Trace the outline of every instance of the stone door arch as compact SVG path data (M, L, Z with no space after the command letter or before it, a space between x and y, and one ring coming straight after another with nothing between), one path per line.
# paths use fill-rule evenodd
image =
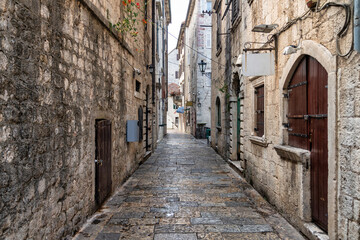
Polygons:
M327 79L328 84L327 109L328 114L327 123L328 127L327 131L328 153L328 187L327 191L328 201L328 227L329 231L328 233L330 238L336 238L337 232L337 217L336 213L337 205L337 171L338 173L337 164L336 143L337 129L336 124L337 120L336 117L337 85L337 73L336 56L331 55L330 51L320 44L310 40L306 40L302 42L302 48L295 54L291 55L284 68L283 69L279 84L282 99L280 108L282 112L280 116L282 118L280 122L282 131L282 144L287 145L289 140L288 137L288 130L281 124L286 123L287 119L286 116L288 112L288 103L286 97L289 84L299 64L303 59L307 55L313 58L322 65L328 74ZM302 216L303 219L309 221L310 219L305 216ZM310 205L310 202L308 202L304 199L305 205ZM304 191L308 191L310 189L304 189Z

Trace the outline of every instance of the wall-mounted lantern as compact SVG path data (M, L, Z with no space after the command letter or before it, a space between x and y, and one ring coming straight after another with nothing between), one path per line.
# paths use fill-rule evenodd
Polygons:
M201 73L204 75L207 63L202 60L201 59L200 63L198 63L199 68Z
M271 31L279 26L278 24L273 24L267 25L269 24L261 24L256 26L251 30L254 32L266 33L270 33Z

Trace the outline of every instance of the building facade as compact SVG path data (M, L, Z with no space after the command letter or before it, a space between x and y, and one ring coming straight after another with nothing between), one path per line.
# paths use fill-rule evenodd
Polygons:
M212 73L212 105L217 107L212 110L212 146L227 160L242 171L247 180L295 226L311 239L321 238L340 239L359 239L359 170L359 129L355 127L359 122L358 108L359 68L360 54L353 50L354 25L352 25L354 1L343 1L335 3L322 1L309 7L304 1L278 3L269 1L223 1L215 0L213 4L213 51L212 56L219 64L213 64ZM253 64L249 59L260 53L273 55L274 72L265 75L257 72L266 66L260 63ZM255 73L248 72L255 67Z
M183 126L180 122L180 114L183 114L181 110L182 108L182 99L179 85L175 83L170 83L168 89L168 99L169 109L167 113L167 128L170 129L177 130L182 132L184 131Z
M155 44L154 48L155 52L154 59L155 57L155 64L154 64L156 92L155 94L156 98L156 110L155 123L157 131L152 133L157 135L153 137L157 139L156 143L162 140L166 133L167 116L166 112L168 108L168 102L167 95L168 87L167 89L168 81L168 26L171 22L170 1L168 0L156 0L156 7L155 18L156 20L154 24L155 32Z
M126 6L118 1L71 0L67 1L5 1L0 2L1 27L0 74L0 197L0 236L6 239L61 239L73 235L84 222L102 203L111 193L127 179L152 151L158 138L156 116L160 115L153 93L156 89L149 66L153 66L151 45L154 41L152 15L158 6L155 2L143 1L139 2L143 12L139 13L139 22L136 40L127 32L121 34L111 27L109 22L116 23L120 17L125 16ZM168 0L164 3L165 15L170 12ZM128 120L136 121L135 127L130 129L131 124ZM130 135L136 139L130 142Z
M211 18L208 14L204 14L203 11L211 10L211 1L203 0L194 0L189 2L189 6L186 19L181 31L183 37L179 39L178 46L182 47L183 53L183 58L181 63L183 68L184 78L183 88L184 94L184 103L186 106L186 111L185 116L187 123L187 132L198 138L205 138L205 129L211 127L211 118L210 114L211 104L211 24ZM204 72L201 72L198 65L202 60L206 65Z

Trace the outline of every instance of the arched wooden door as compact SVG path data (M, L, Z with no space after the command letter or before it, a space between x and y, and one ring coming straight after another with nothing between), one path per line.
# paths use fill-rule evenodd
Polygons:
M288 86L289 96L289 110L287 115L289 124L289 145L300 148L307 149L311 152L311 200L312 218L315 223L324 230L327 231L328 223L328 157L327 114L327 83L328 75L326 71L317 60L307 55L301 62L297 68Z

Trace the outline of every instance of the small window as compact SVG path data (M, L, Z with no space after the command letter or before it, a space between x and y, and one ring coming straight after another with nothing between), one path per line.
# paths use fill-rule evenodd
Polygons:
M207 11L210 11L211 13L212 7L212 2L211 1L207 1Z
M141 88L141 83L140 82L136 80L136 84L135 88L136 92L140 92Z
M240 10L240 0L233 0L232 3L232 21L236 20L239 14Z
M178 127L179 123L179 117L175 117L175 126Z
M216 102L216 112L217 110L216 117L217 115L216 119L216 123L217 127L220 127L221 125L221 105L219 97L217 97Z
M256 136L262 137L264 134L264 85L263 85L256 88L255 89L255 100L256 102L255 107L256 105L255 112L255 117L256 121L254 130L256 134Z
M217 40L216 42L217 50L220 50L221 48L221 20L221 1L219 4L219 8L217 10L217 31L216 40Z
M177 71L175 71L175 78L178 79L179 77L179 72Z

